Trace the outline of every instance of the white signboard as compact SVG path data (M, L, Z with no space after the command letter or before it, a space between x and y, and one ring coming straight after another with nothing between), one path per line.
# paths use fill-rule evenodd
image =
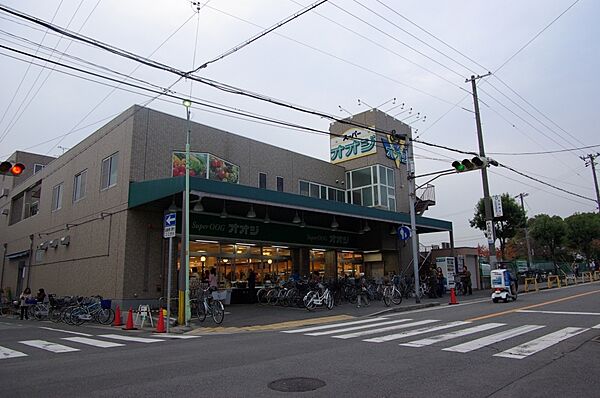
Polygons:
M454 288L455 284L455 261L454 257L437 257L436 260L436 267L441 268L443 274L446 279L446 289L450 289Z
M364 156L375 154L377 149L376 146L376 134L375 132L360 128L353 128L346 131L340 136L333 136L330 140L330 161L334 164Z
M494 243L494 231L493 222L488 220L487 222L486 220L486 233L489 245Z
M501 195L494 195L492 196L493 210L493 216L494 218L498 218L503 217L503 210L502 206Z

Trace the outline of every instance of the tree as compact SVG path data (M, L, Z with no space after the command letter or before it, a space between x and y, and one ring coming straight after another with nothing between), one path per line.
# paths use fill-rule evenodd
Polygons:
M584 256L588 263L594 256L594 248L593 243L595 239L600 239L600 214L596 213L576 213L564 219L567 229L567 241L570 247Z
M493 221L496 234L496 238L500 241L500 248L501 258L503 259L507 241L514 237L520 229L524 227L526 222L526 214L516 200L507 193L501 195L503 212L503 216L499 218L494 218ZM486 231L486 226L484 202L483 198L478 201L475 210L474 218L469 220L471 227Z
M538 214L530 221L530 233L533 239L544 248L548 250L554 264L555 274L558 274L558 270L556 262L556 256L559 249L566 240L567 227L563 219L558 216L550 216L546 214Z

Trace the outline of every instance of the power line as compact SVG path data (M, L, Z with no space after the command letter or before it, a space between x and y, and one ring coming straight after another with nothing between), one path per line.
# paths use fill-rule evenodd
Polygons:
M569 152L576 151L581 151L587 149L593 148L600 147L600 143L595 145L583 146L584 147L568 148L564 149L547 151L529 152L487 152L490 154L497 155L514 156L535 155L539 155L559 153Z
M279 22L275 24L269 28L261 32L249 39L235 46L222 54L211 60L207 61L197 68L191 71L190 73L195 73L201 69L205 68L210 64L218 61L238 51L248 45L290 22L301 16L311 10L315 8L328 1L329 0L320 0L310 5Z

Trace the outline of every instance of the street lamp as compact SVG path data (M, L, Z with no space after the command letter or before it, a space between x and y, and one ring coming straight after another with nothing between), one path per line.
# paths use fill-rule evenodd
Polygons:
M180 290L179 319L180 323L184 323L188 327L191 316L189 297L189 272L190 268L189 245L189 203L190 189L189 178L190 174L189 170L190 156L190 109L192 102L186 99L182 102L186 109L186 144L185 151L186 155L185 168L185 181L184 204L183 214L184 228L184 233L185 237L183 243L181 262L184 266L181 273L185 279L181 286L185 286L184 291Z

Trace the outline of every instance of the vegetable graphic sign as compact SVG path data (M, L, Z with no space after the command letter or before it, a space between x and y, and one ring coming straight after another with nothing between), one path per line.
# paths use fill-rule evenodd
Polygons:
M239 183L239 166L231 163L211 154L205 153L195 153L190 153L190 177L201 177L224 182ZM185 152L173 152L172 161L172 176L185 176Z

